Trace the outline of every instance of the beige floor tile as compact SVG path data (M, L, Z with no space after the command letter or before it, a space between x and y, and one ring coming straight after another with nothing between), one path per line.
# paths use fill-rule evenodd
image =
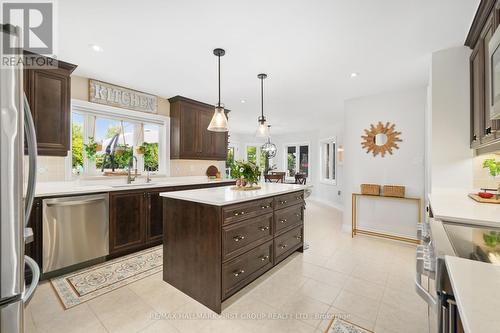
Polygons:
M149 326L154 320L155 310L142 300L137 294L127 287L123 287L114 291L89 301L88 303L91 309L110 333L118 332L121 333L136 332Z
M332 286L332 285L321 282L315 280L309 279L297 292L302 296L307 296L324 303L331 305L334 301L340 292L342 287L336 286Z
M346 274L334 271L324 268L318 266L318 267L309 274L309 277L312 279L329 284L333 286L342 287L347 280L349 276Z
M106 333L107 331L95 315L88 306L87 304L82 304L65 311L64 314L55 315L51 319L36 323L36 333L66 333L70 327L71 332L80 333L96 332L97 333Z
M361 263L355 267L351 275L351 276L371 282L384 286L387 284L389 273L385 268L381 268L374 264Z
M393 289L388 287L384 292L382 299L382 303L390 305L404 309L415 314L415 316L422 314L427 312L428 304L420 298L416 293L410 290L405 290L405 291Z
M384 293L384 287L378 284L365 280L360 279L355 277L350 277L346 282L344 286L344 290L351 292L351 293L363 296L379 301L381 300Z
M169 314L171 319L169 323L181 332L184 333L198 332L203 329L211 325L216 320L220 319L220 315L217 314L203 305L195 301L193 301L186 304L177 310Z
M337 298L333 304L334 307L349 314L356 316L369 321L374 321L377 317L378 309L379 311L380 302L369 298L346 291L342 291Z
M315 328L321 321L324 315L329 310L329 305L327 304L306 296L298 296L300 297L295 297L289 302L283 306L283 313L290 315L293 318L301 321Z
M324 266L329 269L332 270L340 272L345 274L349 274L353 271L357 264L357 262L351 258L343 255L344 254L336 254L329 259L328 259Z
M254 289L250 294L254 298L258 299L263 302L275 308L279 309L286 303L291 301L296 290L287 287L285 282L280 281L267 281Z
M392 330L396 332L415 333L420 333L428 331L428 323L426 314L412 312L403 310L404 308L383 303L380 308L376 323L376 328L388 330Z
M172 326L167 320L157 320L150 325L143 329L137 332L144 333L180 333L177 329Z
M312 333L315 331L315 328L301 321L297 320L269 320L264 323L261 322L260 325L261 331L260 329L259 333Z

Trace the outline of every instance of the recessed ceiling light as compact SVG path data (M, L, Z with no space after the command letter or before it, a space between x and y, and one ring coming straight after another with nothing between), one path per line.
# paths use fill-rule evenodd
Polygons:
M246 101L245 99L241 99L241 101L239 101L243 104L247 102Z
M352 72L350 75L351 78L354 78L358 76L360 74L356 72Z
M93 51L98 52L103 52L103 48L100 46L96 44L89 44L89 46Z

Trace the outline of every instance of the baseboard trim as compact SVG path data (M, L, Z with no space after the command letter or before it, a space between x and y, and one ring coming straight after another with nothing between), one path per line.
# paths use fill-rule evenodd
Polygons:
M318 203L325 205L343 212L344 208L343 205L339 204L339 203L327 201L323 199L316 197L312 195L309 199Z

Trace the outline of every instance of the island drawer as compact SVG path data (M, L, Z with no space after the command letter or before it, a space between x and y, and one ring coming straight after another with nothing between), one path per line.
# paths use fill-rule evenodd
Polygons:
M254 249L222 265L222 297L223 299L228 297L259 276L265 271L273 266L273 241L271 240Z
M223 223L225 224L239 221L253 217L265 214L273 211L273 198L268 198L259 200L226 206L227 207L223 207L223 215L224 219Z
M302 246L303 242L303 227L301 226L288 231L274 239L274 246L275 264L285 258L289 253L294 251Z
M274 213L275 233L279 233L285 231L285 230L295 226L303 224L303 204L299 204L278 210Z
M224 260L228 259L244 252L256 246L258 242L262 242L273 238L273 231L272 227L273 223L273 213L267 213L269 214L262 215L222 227L223 257Z
M302 191L298 191L292 193L278 196L274 198L275 208L276 210L284 208L301 203L304 203L304 192Z

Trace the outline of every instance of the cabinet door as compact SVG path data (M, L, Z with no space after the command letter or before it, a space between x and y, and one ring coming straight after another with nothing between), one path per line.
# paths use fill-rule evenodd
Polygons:
M199 111L198 126L198 136L197 134L198 142L198 147L199 151L198 152L201 159L214 159L213 152L214 152L213 145L214 132L210 131L207 129L209 125L213 115L213 113L207 110Z
M188 104L184 104L181 109L181 119L180 123L181 128L180 135L180 158L197 158L198 154L198 144L197 146L198 138L197 134L198 132L198 113L197 109L193 107Z
M488 46L495 29L494 18L493 11L487 21L482 31L481 36L484 51L484 112L481 116L481 123L480 127L481 133L481 143L488 143L495 139L495 133L497 122L490 119L490 110L492 98L491 91L490 63Z
M38 150L38 155L55 156L66 156L70 145L70 79L69 72L59 69L30 69L25 71L25 90L34 120L37 138Z
M153 242L161 241L163 236L163 214L162 197L158 194L166 190L159 190L147 193L147 215L146 213L147 221L147 225L146 242L150 243Z
M145 238L145 198L146 194L142 192L135 191L129 192L110 193L110 254L135 248L144 244Z
M214 158L217 160L225 160L227 156L228 133L224 133L218 132L213 134L213 142Z
M483 41L480 40L473 51L470 57L470 68L471 110L471 137L470 139L472 148L476 147L480 144L481 128L480 124L482 119L481 115L484 114L484 96L483 92L484 80L484 52Z

